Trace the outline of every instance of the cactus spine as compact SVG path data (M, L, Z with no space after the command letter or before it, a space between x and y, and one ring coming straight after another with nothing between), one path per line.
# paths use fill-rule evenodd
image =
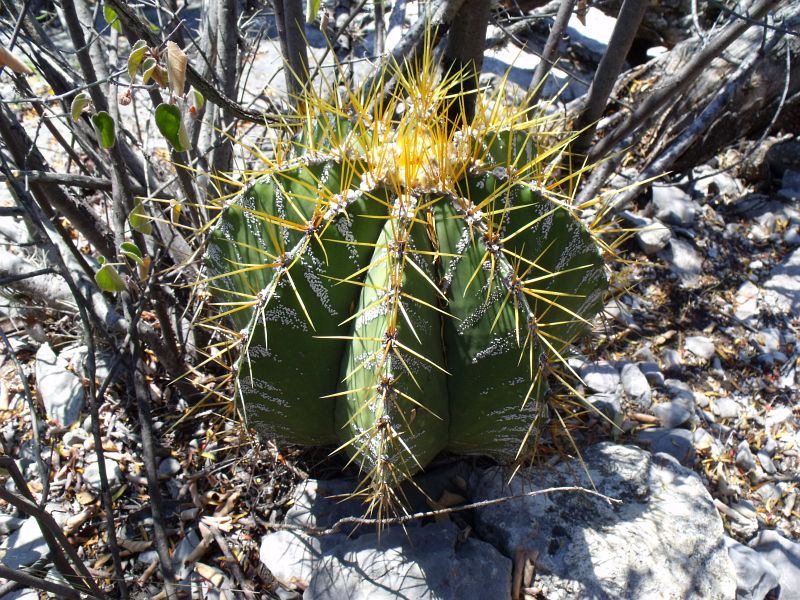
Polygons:
M511 461L533 444L545 419L548 377L600 307L607 284L598 239L580 220L580 209L558 193L566 182L552 181L547 170L567 141L549 138L546 119L528 119L525 110L504 105L502 92L479 99L476 119L467 127L455 127L442 117L457 99L449 93L460 74L437 81L431 53L427 51L410 76L395 72L402 89L381 105L374 102L384 86L341 95L331 102L316 94L306 99L310 117L292 141L280 144L260 175L253 178L243 192L223 207L210 235L206 260L212 294L227 308L219 315L234 321L241 352L236 367L237 392L252 423L267 435L298 444L339 444L363 470L365 493L380 508L396 499L396 486L422 468L441 450L488 455Z

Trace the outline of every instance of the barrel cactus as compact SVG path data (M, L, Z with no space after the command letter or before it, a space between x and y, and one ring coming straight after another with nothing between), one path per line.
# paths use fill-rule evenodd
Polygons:
M607 285L600 244L564 190L572 176L555 181L548 171L566 143L547 134L547 123L507 104L503 92L478 98L477 115L467 127L441 117L458 97L453 91L460 75L437 80L431 59L397 76L400 86L385 103L374 102L382 86L356 93L310 94L307 122L276 146L262 173L253 176L241 193L225 202L210 233L206 256L209 287L218 304L225 306L220 316L233 322L240 353L234 368L237 393L249 422L267 436L289 443L309 445L333 444L347 453L363 472L364 490L380 506L397 498L397 485L427 465L439 451L487 455L506 462L522 455L535 442L547 415L548 376L600 308Z

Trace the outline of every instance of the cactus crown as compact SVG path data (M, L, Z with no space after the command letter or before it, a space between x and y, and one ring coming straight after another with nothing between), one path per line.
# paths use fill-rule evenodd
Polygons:
M454 124L442 116L462 100L463 72L440 77L429 45L415 65L387 70L399 84L383 103L385 76L371 89L350 90L326 85L304 99L307 118L275 144L273 156L263 157L264 171L250 177L241 193L225 201L211 230L206 258L209 290L224 308L208 326L219 329L225 318L233 321L239 354L233 369L237 393L251 422L268 435L299 444L338 444L364 473L363 492L378 514L398 500L398 485L427 464L440 450L486 454L505 461L521 457L534 444L547 415L548 375L564 378L566 350L600 308L607 285L598 238L579 218L583 208L570 201L574 173L559 177L559 158L568 141L551 132L552 122L544 117L530 118L524 105L508 104L502 83L493 94L478 94L474 121Z

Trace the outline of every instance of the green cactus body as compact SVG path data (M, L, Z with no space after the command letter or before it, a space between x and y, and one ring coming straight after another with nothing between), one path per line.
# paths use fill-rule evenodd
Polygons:
M299 445L336 443L361 467L370 496L391 500L397 485L424 467L440 450L484 454L511 461L535 441L547 415L548 375L601 306L607 283L597 240L581 222L577 209L546 187L544 164L564 143L539 148L538 123L523 119L524 112L503 111L497 101L483 100L471 130L454 132L439 117L448 86L404 79L409 102L402 117L396 117L399 99L369 120L363 107L348 105L334 109L318 98L307 101L320 112L256 181L223 209L211 234L206 260L212 294L230 308L222 313L234 322L243 349L237 365L237 389L252 423L267 435Z

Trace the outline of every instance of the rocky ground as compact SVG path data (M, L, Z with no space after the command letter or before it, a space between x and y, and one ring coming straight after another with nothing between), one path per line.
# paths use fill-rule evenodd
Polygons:
M175 568L183 589L198 598L266 597L295 598L573 598L577 597L800 598L800 468L800 409L797 371L800 360L800 140L789 135L740 144L711 162L659 181L633 205L618 210L619 226L632 234L621 250L626 262L615 266L615 299L610 301L593 337L569 361L584 381L580 390L595 411L578 402L560 401L557 407L567 427L551 427L534 464L519 471L509 485L509 471L484 460L442 457L419 482L429 499L409 491L411 510L440 512L377 532L338 520L364 512L356 501L339 502L355 484L325 450L284 449L252 439L227 403L191 407L174 400L168 388L151 382L162 452L159 465ZM86 353L71 311L38 311L28 320L7 306L0 324L9 344L0 349L0 424L4 454L15 459L33 494L47 496L47 507L99 581L112 574L99 499L99 477L81 375ZM110 387L100 411L107 467L117 506L116 518L125 574L134 598L161 597L137 427L124 388ZM48 558L48 548L35 521L0 502L0 554L7 567L29 567L41 578L64 581ZM49 477L41 478L31 426L31 404L45 418L41 454L50 464ZM26 234L14 217L1 217L0 234L28 255ZM0 598L32 600L37 592L1 587ZM117 367L110 354L98 353L98 380ZM575 490L534 494L537 490L577 486L596 490L602 497ZM494 500L514 495L526 497L486 506ZM448 512L470 502L478 507Z

